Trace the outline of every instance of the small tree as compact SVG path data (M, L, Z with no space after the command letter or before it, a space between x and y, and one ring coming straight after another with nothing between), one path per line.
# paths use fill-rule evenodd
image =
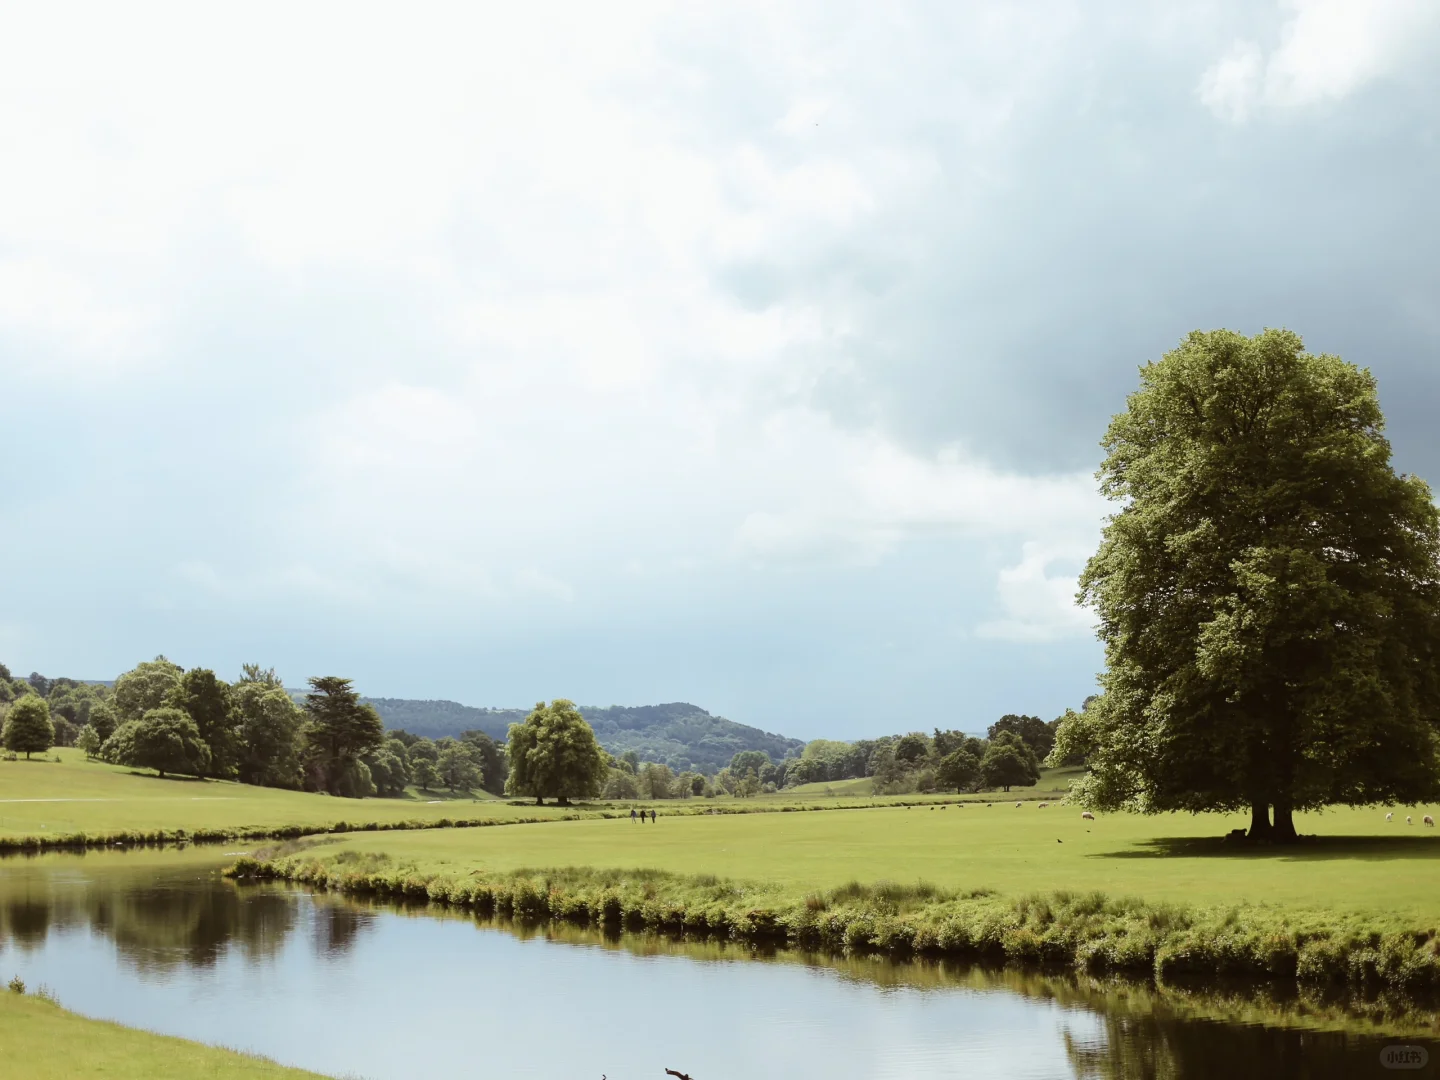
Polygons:
M534 795L538 806L546 796L556 797L561 805L567 805L570 798L594 797L601 791L607 772L604 753L597 742L593 731L573 703L564 699L557 699L548 704L539 702L523 723L510 725L508 755L511 769L506 792L515 795Z
M99 751L102 741L94 727L87 724L80 731L76 739L76 746L83 750L89 759L93 759Z
M123 722L104 747L107 758L120 764L153 769L163 778L167 772L198 776L204 776L209 764L209 748L201 737L197 725L184 711L173 707L164 707L150 710L139 719Z
M440 779L451 792L469 791L480 785L480 772L467 748L462 744L454 743L440 752L437 767Z
M1012 785L1028 785L1038 782L1040 775L1038 762L1033 753L1020 737L1010 732L1001 732L991 741L981 765L982 781L989 787L999 787L1008 792Z
M3 742L6 749L17 753L24 752L27 760L33 752L46 752L54 743L54 731L47 702L35 694L25 694L14 703L5 719L3 730Z

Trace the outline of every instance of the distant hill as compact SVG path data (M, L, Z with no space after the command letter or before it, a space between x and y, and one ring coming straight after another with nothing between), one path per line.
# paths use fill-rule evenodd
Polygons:
M645 706L580 707L580 711L595 730L602 747L618 756L632 749L644 760L666 764L678 771L693 770L711 773L728 764L735 753L744 750L763 750L775 761L800 753L805 741L781 736L715 716L697 706L684 702ZM368 698L389 728L400 728L425 737L457 736L464 730L480 730L503 742L510 724L523 721L529 710L477 708L446 700Z

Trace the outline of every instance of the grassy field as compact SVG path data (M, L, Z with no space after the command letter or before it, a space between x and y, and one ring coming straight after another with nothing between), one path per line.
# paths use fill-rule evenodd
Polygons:
M71 1080L78 1077L103 1077L109 1080L193 1080L204 1077L219 1080L316 1080L319 1074L283 1067L264 1059L82 1017L38 997L0 990L0 1080Z
M1247 824L1244 817L1219 815L1105 816L1085 822L1074 808L997 804L934 809L915 807L796 813L666 817L663 808L657 824L638 825L622 819L555 822L521 828L351 835L329 841L316 854L384 855L423 874L457 875L547 867L644 868L778 883L796 894L857 881L925 882L954 889L989 889L1006 896L1053 890L1100 890L1109 895L1202 905L1253 904L1365 914L1386 921L1432 926L1440 916L1440 835L1419 825L1424 808L1401 811L1387 824L1381 809L1342 810L1299 816L1298 827L1322 838L1293 848L1228 846L1219 840L1227 830ZM1408 811L1418 824L1403 824Z
M70 747L51 751L62 760L0 761L0 836L114 832L129 830L304 826L336 822L392 822L449 818L511 818L561 815L559 808L513 807L496 798L456 799L434 794L411 793L411 798L353 800L218 781L166 778L100 762L86 761L83 752Z

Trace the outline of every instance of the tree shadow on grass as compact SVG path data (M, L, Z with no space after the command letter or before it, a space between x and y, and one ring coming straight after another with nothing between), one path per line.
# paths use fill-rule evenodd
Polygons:
M1440 836L1305 836L1298 845L1254 844L1230 841L1222 837L1161 837L1141 842L1135 847L1119 851L1097 853L1086 857L1100 859L1214 858L1295 861L1353 860L1378 861L1427 859L1440 861Z

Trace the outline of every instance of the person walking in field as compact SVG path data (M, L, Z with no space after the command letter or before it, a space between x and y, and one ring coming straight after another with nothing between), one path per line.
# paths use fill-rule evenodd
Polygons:
M655 823L656 819L656 812L653 808L650 811L650 817L651 823Z
M636 821L637 816L635 808L632 807L630 814L630 819L633 825Z

